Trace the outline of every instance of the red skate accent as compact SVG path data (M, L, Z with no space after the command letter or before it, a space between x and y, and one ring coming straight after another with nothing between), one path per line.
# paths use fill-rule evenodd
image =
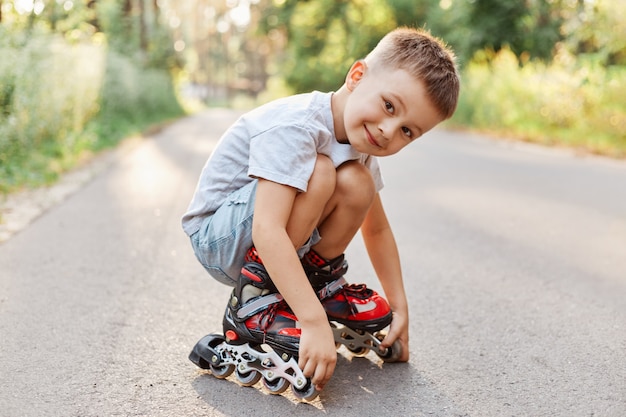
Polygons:
M264 264L263 263L256 249L253 245L247 252L244 258L245 262L255 262L260 264Z
M289 310L282 310L278 313L277 314L295 322L297 321L297 319L295 315Z
M285 329L281 329L278 333L278 334L287 336L298 337L298 338L301 337L301 329L291 328L287 328Z
M304 257L309 263L316 266L320 266L320 267L325 265L327 261L318 254L315 250L311 249Z
M245 268L242 268L241 273L248 278L256 282L262 283L262 279L251 272Z
M230 341L235 341L239 339L239 337L236 332L232 330L228 330L225 334L225 337Z
M389 314L391 310L387 301L376 292L368 288L363 284L353 284L344 286L341 290L331 297L322 301L324 307L330 317L346 319L353 321L366 321L378 319Z

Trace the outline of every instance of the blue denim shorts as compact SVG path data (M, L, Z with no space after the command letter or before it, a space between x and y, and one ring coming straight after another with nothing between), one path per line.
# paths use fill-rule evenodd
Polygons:
M196 257L212 277L224 284L231 286L235 286L244 262L245 254L252 245L252 225L256 188L258 181L254 180L229 195L223 205L213 214L204 219L199 230L190 237L191 243ZM298 249L298 255L302 257L314 245L320 241L320 236L316 228L306 244Z

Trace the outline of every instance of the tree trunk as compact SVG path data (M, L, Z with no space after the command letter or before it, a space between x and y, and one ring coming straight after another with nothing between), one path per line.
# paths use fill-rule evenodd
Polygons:
M132 2L132 0L125 0L124 3L123 12L125 17L131 17L133 7Z
M140 48L142 52L147 52L148 48L148 44L146 24L146 19L145 0L138 0L139 22L139 26L140 34L139 32L140 40Z
M93 17L90 21L89 23L93 25L98 32L102 30L101 26L100 25L99 16L97 8L97 0L89 0L87 3L87 7L90 9L95 10Z

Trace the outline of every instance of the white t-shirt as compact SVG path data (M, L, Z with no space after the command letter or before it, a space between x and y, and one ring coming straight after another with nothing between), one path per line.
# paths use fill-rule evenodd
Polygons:
M384 186L377 159L372 156L360 153L348 144L341 144L335 139L331 106L331 93L312 92L288 97L271 102L241 116L223 135L203 168L196 190L187 211L182 218L183 229L190 236L198 230L203 219L212 214L223 204L229 194L257 178L261 178L293 187L302 192L306 191L318 154L327 155L337 167L348 160L357 160L371 171L377 192Z

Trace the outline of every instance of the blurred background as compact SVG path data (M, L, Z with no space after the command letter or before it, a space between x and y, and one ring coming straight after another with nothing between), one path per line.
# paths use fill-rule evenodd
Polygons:
M58 175L130 135L204 108L222 106L249 108L280 96L313 90L337 90L352 62L364 56L387 31L402 25L427 28L455 49L463 79L461 100L455 117L445 125L449 128L468 129L503 137L569 147L618 158L626 157L626 2L611 0L365 0L343 1L317 0L0 0L0 194L53 182Z

